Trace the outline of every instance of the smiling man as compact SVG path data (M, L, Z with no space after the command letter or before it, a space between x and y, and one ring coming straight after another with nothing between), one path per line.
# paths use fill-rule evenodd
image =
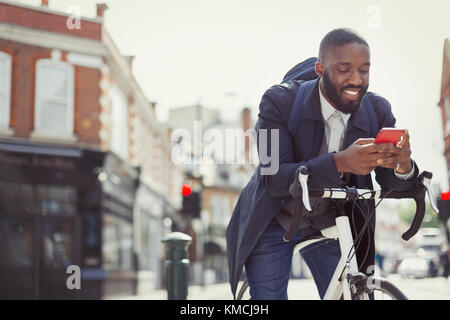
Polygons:
M256 131L261 132L277 130L279 138L276 145L271 145L271 138L264 147L271 155L274 147L279 149L279 169L275 174L265 175L258 169L242 192L227 229L227 246L231 289L234 295L244 266L252 299L286 299L294 246L303 238L335 223L336 210L328 199L310 199L313 211L301 221L292 218L296 209L290 191L300 165L305 165L322 177L311 175L308 182L311 187L329 187L346 185L369 189L373 188L370 172L375 171L377 181L384 190L400 185L396 190L407 190L413 186L412 178L417 177L418 169L412 160L408 132L404 134L402 142L397 147L390 144L374 144L373 139L382 127L394 127L396 121L388 101L380 96L368 91L370 67L370 50L366 41L352 29L343 28L331 31L321 40L318 59L309 59L293 68L287 75L298 72L304 76L270 87L262 97ZM325 293L340 257L339 243L335 240L307 247L300 253L311 271L321 299ZM373 216L356 253L360 271L367 273L373 272L374 258L374 238L375 220ZM359 203L362 210L351 215L351 206L344 208L350 219L353 231L360 232L368 214L375 206L373 201ZM293 111L293 105L300 90L303 108L299 114ZM291 119L298 122L298 126L292 129ZM261 161L260 167L271 166Z
M338 42L334 32L325 37L321 44L319 52L319 62L316 63L316 73L323 78L321 80L321 89L325 92L326 99L337 109L347 114L354 112L358 108L363 97L367 91L369 83L370 59L370 54L368 44L361 37L354 37L355 42L348 43L340 46L336 46ZM333 84L331 76L336 80Z

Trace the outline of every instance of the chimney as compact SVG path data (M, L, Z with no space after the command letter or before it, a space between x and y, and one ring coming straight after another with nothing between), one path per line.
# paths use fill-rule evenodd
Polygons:
M97 5L96 3L97 9L97 17L103 18L104 14L104 13L108 8L107 4L105 3L98 3Z
M41 6L43 6L48 7L49 3L49 1L47 0L41 0Z
M132 65L135 58L135 56L131 55L127 56L124 56L125 60L126 60L130 67L130 69L132 69Z
M242 111L241 117L242 123L242 128L244 131L245 134L246 132L246 131L250 129L251 121L251 116L250 109L248 108L244 108ZM247 134L245 137L245 158L247 162L249 159L249 147L250 149L249 138L250 138Z

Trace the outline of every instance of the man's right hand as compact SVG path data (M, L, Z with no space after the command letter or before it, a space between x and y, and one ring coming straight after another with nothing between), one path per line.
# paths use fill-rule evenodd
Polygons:
M394 148L392 143L373 144L374 138L360 138L346 149L333 155L333 158L336 164L337 169L339 173L349 172L358 175L364 175L368 174L378 166L378 160L383 159L383 160L388 158L390 152L393 152Z

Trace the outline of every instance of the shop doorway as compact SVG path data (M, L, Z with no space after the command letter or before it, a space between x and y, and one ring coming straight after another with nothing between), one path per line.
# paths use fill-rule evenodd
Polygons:
M46 216L38 214L17 216L5 215L0 215L0 299L77 299L80 295L80 290L70 290L67 286L67 279L71 275L67 273L67 268L71 265L80 265L80 222L78 216Z

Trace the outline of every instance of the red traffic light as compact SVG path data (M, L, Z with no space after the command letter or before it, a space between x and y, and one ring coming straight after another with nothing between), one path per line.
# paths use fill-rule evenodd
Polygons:
M188 184L183 184L182 187L181 192L183 196L189 196L192 192L192 187Z
M450 200L450 192L448 191L446 192L442 192L441 195L441 200L445 201Z

